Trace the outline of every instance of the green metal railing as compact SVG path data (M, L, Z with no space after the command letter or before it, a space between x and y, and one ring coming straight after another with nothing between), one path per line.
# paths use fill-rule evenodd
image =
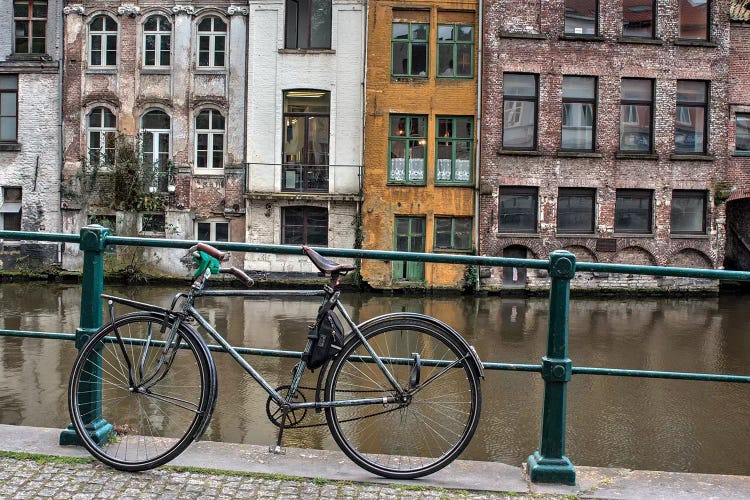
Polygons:
M323 256L489 266L508 266L548 270L550 279L547 351L540 364L483 363L486 370L540 372L545 382L540 448L528 457L528 471L532 481L575 484L576 472L565 452L567 385L573 374L617 376L741 383L750 383L750 376L615 369L611 368L574 367L568 356L568 333L570 282L577 272L601 272L745 281L750 281L750 272L577 262L573 253L565 251L553 251L548 259L527 259L329 248L315 248ZM100 226L87 226L77 235L0 231L0 239L78 243L84 254L82 282L80 326L74 334L0 330L0 336L16 336L49 339L74 340L78 349L101 326L104 268L103 264L104 250L108 244L187 249L197 241L118 237L109 235L107 229ZM301 247L236 243L211 243L221 250L281 254L301 254ZM299 352L246 348L238 348L239 353L251 355L299 357ZM60 444L74 444L79 440L70 426L61 435ZM89 403L95 408L100 404L94 395ZM95 421L92 425L92 433L103 423ZM209 346L212 351L223 351L220 346Z

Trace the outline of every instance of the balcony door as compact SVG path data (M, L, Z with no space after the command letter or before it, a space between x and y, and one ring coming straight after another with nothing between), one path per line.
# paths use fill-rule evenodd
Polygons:
M291 90L284 93L283 152L282 183L282 191L311 192L328 192L329 149L330 129L330 93L325 91L309 90Z

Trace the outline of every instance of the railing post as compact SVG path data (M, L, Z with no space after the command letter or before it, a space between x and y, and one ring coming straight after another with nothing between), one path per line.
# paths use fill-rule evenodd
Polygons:
M82 281L80 326L76 331L76 348L80 349L90 337L101 326L102 308L100 295L103 291L104 267L104 251L109 230L99 225L89 225L80 230L80 249L84 254ZM102 369L100 359L97 363L89 361L88 367L84 371L87 375L88 380L83 380L79 394L79 401L83 406L81 413L85 416L87 428L92 436L98 441L102 441L107 438L113 426L101 417L101 385L99 375ZM60 435L60 445L66 445L81 444L79 438L71 424Z
M564 455L565 449L566 399L567 385L572 373L572 362L568 357L568 332L570 281L575 273L575 255L566 251L555 251L550 254L550 273L551 279L549 313L547 355L542 358L542 376L545 381L545 389L540 450L528 457L528 471L532 482L575 484L575 470L569 459Z

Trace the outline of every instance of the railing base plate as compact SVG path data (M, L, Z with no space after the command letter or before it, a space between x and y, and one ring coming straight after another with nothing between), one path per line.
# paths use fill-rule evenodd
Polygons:
M113 425L101 418L86 426L89 433L98 444L101 444L107 440L113 431ZM82 441L71 423L67 428L61 432L59 443L61 445L71 445L82 446Z
M532 482L537 483L554 483L571 485L575 485L576 477L575 468L566 456L559 458L544 458L538 451L528 457L528 473Z

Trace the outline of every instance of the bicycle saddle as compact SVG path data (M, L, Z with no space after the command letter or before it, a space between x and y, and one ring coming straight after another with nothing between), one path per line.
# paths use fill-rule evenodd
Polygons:
M344 274L356 269L355 265L345 264L340 264L333 261L322 256L311 248L303 245L302 250L304 254L306 254L316 267L324 274L331 274L335 273Z

